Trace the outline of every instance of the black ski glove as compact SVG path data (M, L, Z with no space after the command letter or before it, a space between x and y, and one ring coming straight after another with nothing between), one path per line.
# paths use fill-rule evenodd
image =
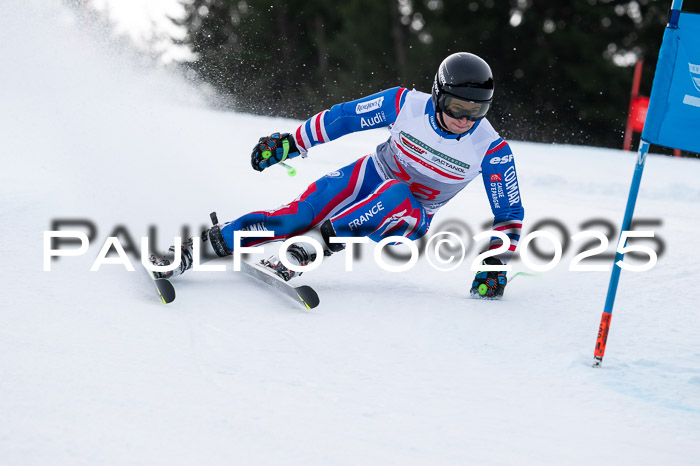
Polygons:
M502 297L507 282L506 271L481 271L476 273L470 292L472 297L490 299L494 299ZM492 257L488 257L481 263L484 265L503 265L499 259Z
M268 167L288 159L301 155L291 134L287 133L273 133L272 135L260 138L258 143L254 148L251 155L251 164L254 170L261 171Z

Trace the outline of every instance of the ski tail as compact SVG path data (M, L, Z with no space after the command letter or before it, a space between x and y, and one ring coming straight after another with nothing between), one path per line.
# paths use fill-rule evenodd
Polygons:
M316 308L320 303L320 298L314 289L307 285L295 287L291 285L260 264L241 261L241 272L271 287L292 299L304 308L308 310Z

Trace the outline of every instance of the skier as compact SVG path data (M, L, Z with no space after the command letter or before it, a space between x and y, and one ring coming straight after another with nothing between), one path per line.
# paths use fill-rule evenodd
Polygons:
M399 87L386 90L354 101L338 104L311 117L292 133L277 133L261 138L250 155L253 170L262 171L273 165L298 156L305 157L312 147L335 140L349 133L382 127L390 127L390 138L375 148L375 152L321 178L312 184L295 201L273 210L252 212L230 222L216 225L202 233L203 246L221 257L232 254L234 231L274 231L275 237L242 238L241 246L253 246L303 235L319 239L326 256L343 249L344 245L328 241L333 237L368 237L375 241L397 234L415 240L426 234L435 213L481 173L494 217L493 229L504 233L511 239L508 250L485 260L484 264L504 266L512 256L520 236L524 214L511 149L485 118L492 102L494 82L490 67L484 60L473 54L462 52L450 55L441 64L435 76L431 94ZM470 292L475 297L496 298L502 296L507 282L505 271L476 273ZM289 263L303 266L316 259L309 243L294 243L286 250ZM192 267L192 239L183 243L180 266L171 272L158 274L166 279L180 274ZM261 262L285 281L299 274L285 267L276 255ZM493 236L488 249L498 248L503 242ZM161 260L151 259L157 265L169 265L172 257Z

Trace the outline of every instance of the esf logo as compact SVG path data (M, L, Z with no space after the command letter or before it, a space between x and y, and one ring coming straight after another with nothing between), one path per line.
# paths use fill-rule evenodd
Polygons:
M376 99L370 101L358 103L355 110L356 114L360 114L369 112L374 110L378 110L381 106L383 102L384 98L383 96Z
M387 120L386 119L384 112L376 113L372 118L367 118L361 117L361 128L372 127Z
M505 164L510 162L513 160L513 156L514 155L510 154L502 157L494 157L490 159L490 164Z

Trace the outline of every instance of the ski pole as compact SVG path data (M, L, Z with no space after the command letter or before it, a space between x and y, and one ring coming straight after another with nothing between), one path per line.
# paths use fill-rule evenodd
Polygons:
M512 275L508 280L508 284L509 283L519 276L539 277L538 276L542 274L540 273L531 273L520 271L522 272L517 272Z
M283 162L279 162L278 164L287 170L287 174L290 176L295 176L296 174L296 169L293 167Z

